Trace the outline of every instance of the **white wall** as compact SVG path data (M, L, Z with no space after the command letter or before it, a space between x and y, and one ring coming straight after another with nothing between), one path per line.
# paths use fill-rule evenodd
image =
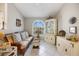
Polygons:
M24 26L25 30L31 34L32 34L32 23L36 20L43 20L44 22L45 18L25 18L24 22Z
M5 33L9 33L13 32L22 31L24 30L24 22L23 24L24 20L23 17L15 7L13 4L8 4L8 13L7 11L8 16L7 29L1 31L4 31ZM21 19L21 27L16 27L16 21L17 17L19 19Z
M65 4L58 14L57 16L58 20L58 31L63 29L64 30L66 31L67 35L70 34L69 31L69 27L72 26L77 26L77 31L79 35L79 19L76 20L78 21L74 24L73 25L69 23L69 21L71 17L75 17L79 18L79 4Z

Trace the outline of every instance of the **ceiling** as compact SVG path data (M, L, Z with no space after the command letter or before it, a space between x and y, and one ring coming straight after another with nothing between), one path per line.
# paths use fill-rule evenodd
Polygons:
M60 10L63 5L63 3L16 3L14 4L18 10L22 13L24 17L41 17L42 19L42 17L55 16L59 10Z

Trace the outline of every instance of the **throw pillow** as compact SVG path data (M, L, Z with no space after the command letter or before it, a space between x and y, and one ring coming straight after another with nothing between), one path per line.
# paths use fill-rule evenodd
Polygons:
M28 32L25 32L27 39L29 36Z
M6 37L9 43L12 44L14 43L14 41L11 35L6 35Z
M17 42L22 41L20 33L15 33L14 36L17 41Z
M26 33L25 32L21 32L22 39L25 40L26 40L27 36L26 38Z

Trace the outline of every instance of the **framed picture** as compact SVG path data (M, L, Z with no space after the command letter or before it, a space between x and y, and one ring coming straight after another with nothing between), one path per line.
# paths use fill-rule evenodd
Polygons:
M16 19L16 26L19 27L21 26L21 20L20 19Z
M77 32L77 27L75 26L73 26L69 28L69 32L72 34L76 34Z

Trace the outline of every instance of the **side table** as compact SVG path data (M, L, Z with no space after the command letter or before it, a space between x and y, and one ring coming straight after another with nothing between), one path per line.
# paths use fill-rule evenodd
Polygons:
M40 42L40 38L34 37L33 44L33 48L39 48Z
M0 55L3 56L17 56L17 47L16 46L12 46L8 48L7 49L7 50L0 51Z

